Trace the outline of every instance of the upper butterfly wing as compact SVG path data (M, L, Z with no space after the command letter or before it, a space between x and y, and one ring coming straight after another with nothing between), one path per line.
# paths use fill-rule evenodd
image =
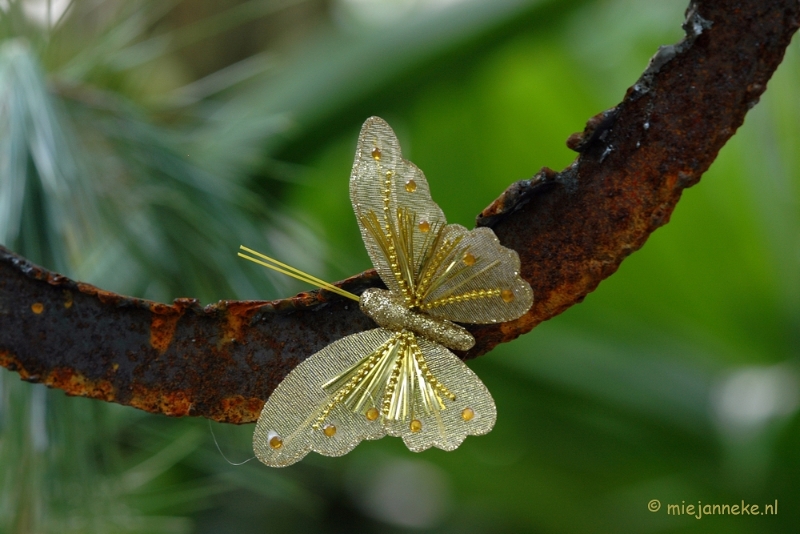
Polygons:
M429 382L425 384L423 379L424 371L414 373L422 386L417 388L410 407L411 414L406 419L384 420L384 426L387 434L400 437L411 451L418 452L433 447L449 451L458 447L468 435L484 435L492 429L496 420L496 408L493 398L484 384L463 362L445 347L417 336L412 345L412 350L418 350L428 370L452 396L439 395L438 402L434 401L434 409L426 409L419 392L427 388L429 397L435 394Z
M364 123L358 141L357 150L350 181L350 197L367 251L376 270L391 291L406 297L413 297L416 282L421 268L431 253L446 222L443 212L431 197L429 187L424 175L414 164L404 159L396 136L390 126L383 120L377 117L371 117Z
M360 412L355 412L343 402L333 403L335 396L341 388L327 389L323 387L338 377L348 378L370 364L370 356L383 354L382 347L391 347L398 335L385 329L377 328L345 337L325 347L295 367L272 393L266 402L259 417L254 434L254 451L259 460L269 466L278 467L290 465L300 460L312 450L326 456L339 456L349 452L363 439L375 439L385 436L380 420L370 420ZM330 430L325 432L326 425L332 425L333 434Z
M531 288L519 275L520 263L516 252L501 245L492 231L486 227L470 231L459 225L447 225L443 212L432 199L427 181L421 171L412 163L403 158L398 140L389 125L380 118L370 117L362 127L350 182L350 196L366 248L377 271L391 292L403 296L408 307L415 307L433 316L464 323L494 323L516 319L530 309L534 298Z
M418 288L419 308L429 315L458 322L482 324L509 321L517 318L529 310L533 302L533 293L529 284L520 277L520 261L516 251L502 246L492 230L488 228L478 228L471 231L457 224L445 226L432 262L424 266L421 274L422 282Z

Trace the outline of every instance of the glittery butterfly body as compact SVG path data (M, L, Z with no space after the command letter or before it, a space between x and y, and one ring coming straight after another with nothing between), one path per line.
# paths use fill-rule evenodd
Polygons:
M467 436L489 433L496 419L496 408L490 393L477 376L446 347L467 351L475 340L465 328L453 323L496 323L514 319L525 313L533 303L532 289L519 275L520 262L516 252L502 246L490 228L470 230L455 224L447 225L443 212L431 198L424 174L402 156L397 137L386 122L374 116L363 124L350 181L350 196L368 254L388 290L368 289L360 297L360 309L378 324L378 328L345 337L325 347L297 366L272 393L260 414L254 437L254 450L260 461L273 467L293 464L312 450L331 457L347 453L361 441L390 435L402 437L409 450L421 451L433 446L446 450L456 449Z

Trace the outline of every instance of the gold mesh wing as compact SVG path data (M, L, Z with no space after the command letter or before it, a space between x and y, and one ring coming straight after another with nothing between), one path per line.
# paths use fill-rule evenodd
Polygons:
M519 276L520 262L516 252L501 245L491 229L480 228L469 231L462 226L454 224L445 226L431 264L424 267L417 293L417 304L420 310L432 316L458 322L483 324L509 321L517 318L529 310L533 302L533 293L528 283Z
M380 328L345 337L322 349L296 367L277 387L264 405L254 433L254 451L261 462L273 467L283 467L297 462L312 450L326 456L339 456L348 452L364 439L377 439L387 434L402 437L409 449L416 452L432 447L453 451L469 435L481 435L490 431L496 419L496 408L490 393L477 376L458 358L443 346L406 331L396 333Z
M336 395L353 376L375 359L375 355L386 355L386 349L392 347L398 334L379 328L348 336L329 345L311 356L291 371L272 393L262 409L254 434L254 451L260 461L272 467L281 467L296 463L312 450L327 456L339 456L348 452L364 439L377 439L384 436L385 432L379 419L371 420L364 415L373 406L363 405L358 412L343 399L339 402L334 402ZM323 387L338 378L345 383L336 388Z
M364 123L359 137L355 159L350 180L350 196L366 248L374 266L383 280L391 291L404 296L409 305L413 296L414 288L420 268L435 245L438 237L446 222L443 212L431 198L429 187L423 173L412 163L403 159L399 143L391 127L379 117L371 117Z
M453 394L450 399L446 394L434 393L434 388L428 387L429 396L435 394L439 397L433 409L426 409L419 387L412 397L407 418L385 419L384 424L387 434L400 437L411 451L418 452L433 447L449 451L458 447L468 435L484 435L493 428L496 418L496 406L486 386L462 361L446 348L417 336L410 346L412 351L419 351L418 360L424 360L425 365L445 393Z

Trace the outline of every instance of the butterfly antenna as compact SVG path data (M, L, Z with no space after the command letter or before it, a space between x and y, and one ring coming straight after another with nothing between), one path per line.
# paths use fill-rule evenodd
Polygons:
M242 245L240 249L262 259L254 258L239 252L238 256L273 270L307 283L335 293L358 302L361 299L356 295L320 279L281 262Z
M244 461L237 463L231 462L225 455L222 451L220 447L214 432L211 424L211 420L208 420L209 428L210 431L215 444L219 452L223 458L228 463L233 466L239 466L244 464L256 458L256 455Z

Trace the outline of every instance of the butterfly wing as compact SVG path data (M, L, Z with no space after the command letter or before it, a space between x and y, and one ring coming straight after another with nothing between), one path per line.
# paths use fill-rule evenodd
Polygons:
M496 418L496 406L486 386L463 362L445 347L421 337L417 337L410 342L411 359L408 366L410 378L417 377L417 388L405 388L412 391L408 412L404 418L385 419L384 424L387 434L400 437L411 451L418 452L433 447L449 451L458 447L468 435L484 435L493 428ZM422 395L435 396L432 409L426 408ZM425 379L425 374L430 378L434 376L434 380Z
M407 297L411 295L421 266L434 248L437 240L446 222L443 212L431 198L429 187L424 175L414 164L404 159L397 139L389 124L377 117L371 117L364 123L358 141L356 154L350 181L350 197L367 251L378 273L392 292Z
M456 223L444 228L438 250L434 256L437 261L425 266L419 276L423 282L417 286L417 299L420 310L432 316L458 322L482 324L509 321L517 318L529 310L533 302L533 293L529 284L519 275L520 261L516 251L502 246L492 230L488 228L478 228L470 231Z
M254 433L254 451L260 461L272 467L288 466L300 460L311 450L327 456L339 456L348 452L364 439L377 439L387 434L401 437L410 450L418 452L433 446L452 451L469 435L481 435L490 431L496 419L496 408L490 393L477 376L458 358L444 347L406 331L396 333L379 328L346 337L327 346L297 366L277 387L264 405Z
M348 452L364 439L377 439L386 435L379 418L370 419L365 414L372 406L369 402L377 403L381 399L372 399L365 394L366 403L354 412L353 405L342 399L335 403L336 395L356 376L381 356L386 360L391 360L391 349L396 346L398 334L379 328L345 337L325 347L298 365L274 390L265 404L259 417L254 434L254 451L260 461L272 467L283 467L297 462L312 450L326 456L339 456ZM365 372L361 378L369 378Z
M428 184L422 172L412 163L403 158L397 138L389 125L380 118L372 117L365 122L360 135L350 182L350 195L365 245L375 268L392 293L402 295L408 307L415 307L433 316L464 323L491 323L512 320L524 314L532 306L533 294L529 284L519 276L520 262L515 251L503 247L490 229L481 228L470 231L459 225L446 225L444 214L431 197Z

